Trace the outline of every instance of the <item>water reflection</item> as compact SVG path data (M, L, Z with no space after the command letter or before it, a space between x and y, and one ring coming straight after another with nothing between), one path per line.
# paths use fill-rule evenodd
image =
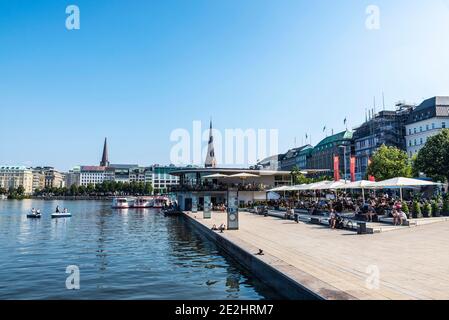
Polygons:
M253 299L276 298L267 288L254 279L231 258L224 254L213 244L186 225L181 218L169 218L154 210L111 210L109 202L67 201L0 201L0 299ZM81 280L81 291L69 291L65 289L65 268L69 265L80 266ZM51 219L50 215L58 204L69 209L73 216L65 219ZM26 214L32 207L40 208L43 213L42 219L26 219Z

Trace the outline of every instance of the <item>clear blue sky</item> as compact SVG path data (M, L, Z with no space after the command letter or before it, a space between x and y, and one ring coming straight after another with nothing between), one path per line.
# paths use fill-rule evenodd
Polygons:
M343 120L347 116L350 128L355 126L365 119L365 108L371 107L375 95L380 109L382 90L389 109L400 99L419 103L422 99L436 95L449 95L449 0L348 1L252 0L176 0L164 1L120 0L72 1L0 0L0 164L52 165L64 171L78 164L94 164L99 163L104 136L110 138L110 160L115 163L169 164L170 132L176 128L191 129L193 119L207 122L211 115L217 128L279 128L281 151L293 146L295 136L299 145L307 131L315 144L324 137L322 130L324 125L337 131L344 129ZM70 4L77 4L81 11L81 30L69 31L65 29L65 7ZM376 32L365 29L366 7L371 4L380 6L381 29Z

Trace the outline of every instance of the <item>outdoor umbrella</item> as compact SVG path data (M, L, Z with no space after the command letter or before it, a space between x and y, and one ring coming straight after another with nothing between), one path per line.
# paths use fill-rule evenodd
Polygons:
M378 189L387 188L398 188L400 189L400 193L401 201L403 200L403 196L402 191L403 188L409 188L425 186L433 186L440 185L437 183L416 179L406 178L402 177L398 177L396 178L395 178L374 183L372 186L368 187L371 188L380 188Z
M358 181L345 184L336 188L337 189L361 189L362 191L363 202L365 202L365 189L373 186L374 184L375 186L375 182L370 181L366 180L360 180L362 181Z

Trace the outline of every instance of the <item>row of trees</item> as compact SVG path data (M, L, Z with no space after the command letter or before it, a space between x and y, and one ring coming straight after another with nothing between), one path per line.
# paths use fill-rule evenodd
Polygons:
M35 195L40 196L48 195L61 196L92 196L115 195L151 195L153 192L153 188L151 183L137 182L130 182L132 183L124 182L106 181L97 185L90 184L86 186L81 186L73 185L69 188L45 188L41 190L35 190Z

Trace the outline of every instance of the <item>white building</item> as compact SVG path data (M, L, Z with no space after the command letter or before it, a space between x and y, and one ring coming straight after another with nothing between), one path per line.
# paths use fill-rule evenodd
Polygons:
M24 189L25 194L33 194L33 173L32 169L24 166L0 166L0 187L7 189L12 188L16 189L21 185Z
M85 186L86 186L90 184L94 185L103 183L105 181L106 173L106 167L98 166L82 166L80 171L79 180L80 185Z
M449 128L449 97L438 96L426 100L419 105L410 115L409 119L406 125L406 138L407 152L410 157L414 157L425 144L428 138L439 133L442 129Z

